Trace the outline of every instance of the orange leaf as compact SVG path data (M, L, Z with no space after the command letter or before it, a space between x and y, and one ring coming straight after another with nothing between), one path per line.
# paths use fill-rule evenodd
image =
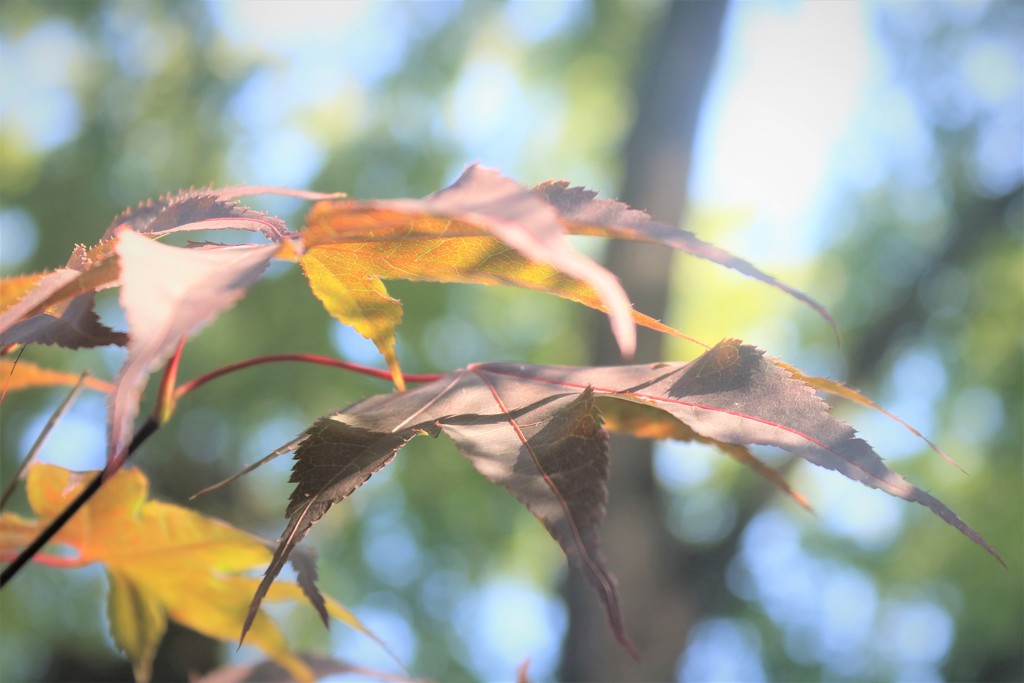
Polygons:
M62 386L74 386L79 381L80 375L40 367L30 362L21 360L16 363L11 360L5 358L0 360L0 387L6 387L6 391L17 391L35 387ZM88 376L83 383L86 387L99 391L108 392L112 390L112 385L105 381Z
M386 262L391 252L412 241L475 237L491 237L521 255L527 262L544 264L558 272L586 283L597 293L609 315L614 333L624 356L631 356L635 348L635 329L628 297L615 276L588 257L577 251L568 242L565 229L555 208L539 195L493 170L472 165L451 186L421 199L321 202L313 207L301 238L305 249L345 243L364 243L368 255L374 251ZM390 278L406 278L396 267Z
M880 413L901 425L911 433L922 440L936 453L948 462L966 474L965 470L949 455L930 439L904 420L884 408L858 391L840 382L826 378L807 375L793 366L780 360L776 359L775 364L791 373L793 377L822 392L835 395Z
M491 170L473 165L453 186L420 200L350 201L320 202L311 209L299 244L280 251L278 258L292 258L297 251L306 251L299 259L315 293L332 315L375 343L388 362L398 386L402 387L394 346L395 328L401 319L401 304L388 295L382 281L395 279L514 286L553 294L608 313L625 355L631 352L634 323L705 345L652 318L631 309L614 276L572 248L565 239L566 229L556 210L537 193L520 186Z
M5 311L16 303L35 287L38 283L48 273L40 273L21 275L0 279L0 312Z
M630 356L635 342L635 323L707 346L656 320L632 310L615 276L572 247L565 236L575 234L656 243L713 261L778 288L812 306L832 324L828 311L804 294L780 282L745 261L678 228L655 221L646 214L615 201L597 198L594 192L560 182L548 182L530 190L488 168L471 165L453 185L421 199L320 202L311 208L300 242L279 250L278 258L300 258L314 292L337 319L352 326L378 346L401 387L394 349L394 330L401 317L401 305L387 295L381 280L398 279L516 286L550 293L608 313L623 355Z

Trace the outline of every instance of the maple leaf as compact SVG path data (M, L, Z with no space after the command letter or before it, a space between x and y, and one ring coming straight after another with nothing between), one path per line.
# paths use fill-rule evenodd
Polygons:
M161 235L188 230L233 229L252 230L261 232L272 241L279 242L294 234L282 220L238 203L235 199L242 196L268 194L288 196L311 200L322 200L344 196L339 193L322 193L267 186L239 186L219 189L192 189L141 203L135 208L126 210L114 220L103 235L104 240L114 237L120 229L127 228L135 232L156 235Z
M295 251L314 292L331 314L376 344L401 388L402 382L394 348L395 329L402 317L401 303L389 296L381 280L396 279L517 286L546 292L607 312L624 357L630 357L635 343L634 323L687 339L686 335L632 309L615 276L571 247L565 236L574 234L653 242L705 258L771 284L807 303L833 323L826 310L810 298L768 276L749 263L672 226L656 222L646 214L615 201L596 198L596 193L561 182L549 182L530 190L492 170L472 164L452 186L417 201L412 199L320 202L312 207Z
M407 268L439 246L435 244L409 246L410 241L428 239L435 243L456 237L489 237L502 252L510 247L530 262L544 265L586 283L596 291L609 312L614 332L625 356L631 355L636 343L630 301L614 275L570 246L555 209L528 189L490 169L472 165L449 187L418 200L406 199L333 202L314 206L301 237L300 259L314 292L330 313L374 342L385 358L399 388L404 385L394 349L394 329L401 317L401 305L386 294L381 277L462 282L469 268L453 269L444 261L434 261L419 268ZM480 278L467 280L494 285L493 271L480 270Z
M121 280L120 300L129 328L128 355L116 381L116 387L110 398L108 451L111 467L116 467L128 442L132 423L138 412L139 396L150 373L170 356L181 339L191 334L242 297L247 289L262 273L277 249L276 245L247 245L190 249L166 246L122 227L117 234L116 252L120 260Z
M41 279L47 275L47 272L18 275L4 278L0 278L0 314L7 310L15 304L29 292L35 289Z
M749 444L773 445L868 486L925 506L1002 562L995 550L944 504L886 467L880 457L849 426L829 416L828 406L811 387L796 379L757 349L736 340L725 340L692 362L593 368L494 363L473 365L407 392L369 397L313 423L295 450L291 480L296 483L285 514L289 520L250 608L249 623L284 562L316 521L395 457L398 450L417 435L446 433L482 475L509 491L539 519L563 549L570 563L581 570L598 591L617 639L632 652L622 619L616 584L601 555L597 531L605 512L608 455L602 412L615 429L650 437L698 437L724 446L745 463ZM661 414L658 419L637 418L636 408Z
M834 319L825 307L804 293L781 282L746 261L717 246L700 239L690 231L656 221L649 214L612 199L598 199L596 192L580 187L573 187L564 181L550 181L539 185L534 189L558 210L570 234L599 236L664 245L727 267L777 288L810 306L830 324L838 338L839 334Z
M278 243L290 234L283 221L238 204L234 198L250 194L275 194L322 200L342 196L261 186L246 186L216 190L191 190L142 204L116 218L97 245L89 249L77 245L65 267L51 272L4 279L0 288L0 344L56 343L73 348L127 343L128 355L111 397L108 425L108 465L110 472L120 464L138 408L138 400L150 372L169 357L177 343L236 302L263 271L278 247L273 245L198 245L191 249L180 249L157 244L151 238L179 231L220 228L259 230ZM93 291L121 284L120 301L129 325L129 335L112 331L101 324L92 309Z
M120 268L115 246L119 232L129 231L154 237L185 231L220 229L259 231L273 241L280 242L292 234L282 220L238 204L234 199L247 195L269 194L289 196L312 200L322 200L344 196L339 193L321 193L266 186L241 186L219 189L189 190L147 201L115 218L96 245L88 249L81 245L75 247L65 267L49 272L18 276L0 280L0 344L41 342L56 343L73 348L106 344L125 344L125 337L100 325L91 309L91 299L80 301L77 297L119 284ZM64 315L70 300L78 301L71 318Z
M101 562L109 579L108 612L113 641L130 658L137 681L148 681L156 649L165 631L168 618L215 639L232 642L257 582L245 573L266 563L271 553L264 541L223 522L175 505L147 499L148 482L140 470L122 469L57 533L52 542L73 549L77 556L42 558L56 565L74 567ZM7 557L24 547L98 472L77 473L52 465L36 464L30 469L27 481L28 500L37 518L28 519L9 512L0 516L0 555ZM313 681L314 673L301 657L290 650L282 632L266 614L261 613L255 618L249 640L288 672L293 680ZM335 601L325 597L325 605L330 614L377 640L356 617ZM268 594L269 600L300 601L305 597L300 586L283 581Z
M53 344L72 349L111 345L123 346L127 341L127 336L122 332L116 332L101 323L93 308L93 294L87 293L76 297L69 302L58 315L46 312L35 315L12 326L0 335L0 345L37 343L46 344Z
M0 282L0 346L32 343L55 344L71 349L113 344L124 345L126 335L112 330L102 324L92 309L92 293L79 291L73 285L82 277L82 271L71 267L65 267L54 271L6 278Z
M793 366L778 359L773 359L777 365L787 371L795 378L814 388L819 391L840 397L879 413L900 425L916 437L922 440L936 453L963 472L967 473L955 460L930 439L906 421L892 413L858 391L840 382L827 378L807 375Z

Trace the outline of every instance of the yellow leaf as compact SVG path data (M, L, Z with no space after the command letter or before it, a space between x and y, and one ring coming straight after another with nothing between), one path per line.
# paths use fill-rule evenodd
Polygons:
M395 233L393 242L382 238L393 233L391 213L348 213L331 216L326 205L320 204L311 215L313 222L303 236L312 246L300 260L313 292L336 319L355 328L358 332L375 343L394 374L398 364L394 349L396 327L402 316L401 303L389 296L381 280L403 280L514 286L549 293L607 313L607 305L590 285L563 273L553 266L531 261L496 238L485 236L465 236L430 239L403 239ZM692 341L690 337L642 313L630 311L634 322L655 330ZM382 222L371 231L373 239L366 241L351 241L374 216ZM420 219L414 222L417 230L454 225L452 221L434 222ZM344 241L330 244L331 234Z
M354 327L378 346L395 375L394 328L401 316L400 304L389 297L380 280L399 279L515 286L547 292L606 312L623 355L629 357L635 348L636 323L710 347L633 310L617 278L573 247L566 238L571 234L653 243L698 256L772 285L812 306L835 326L829 313L811 298L765 274L750 263L675 226L664 224L617 201L597 198L596 193L553 180L530 190L494 171L473 164L451 186L418 200L324 201L312 206L300 239L306 255L300 258L315 293L335 317ZM281 250L278 257L289 258L302 250L297 244Z
M30 520L13 513L5 513L0 516L0 551L3 555L2 560L7 561L13 558L13 549L27 546L36 536L42 528L37 520ZM6 556L11 553L11 558Z
M169 577L152 588L165 606L171 619L211 638L228 642L236 642L258 583L257 579L237 575L227 576L213 571L198 577ZM256 617L246 637L246 643L260 648L265 654L290 672L295 679L302 681L313 680L312 674L301 660L290 649L286 639L277 624L262 610ZM301 594L294 597L302 600ZM270 560L267 552L266 561Z
M373 342L386 360L396 385L401 391L405 388L395 350L395 329L402 316L402 308L400 302L390 297L379 277L357 257L349 258L351 253L333 251L328 248L314 248L300 258L300 263L314 293L330 314L343 323L353 326L359 333Z
M244 574L265 567L272 555L264 541L223 522L173 504L148 500L148 480L138 469L122 469L113 476L54 537L52 542L76 550L81 563L100 562L106 567L111 586L108 607L113 638L131 661L138 682L148 680L153 659L168 618L213 638L230 642L237 640L258 581ZM28 471L27 490L29 502L38 519L29 520L11 513L0 514L0 555L7 558L21 549L96 476L95 472L76 473L50 464L36 464ZM259 612L245 642L258 647L299 681L314 679L308 666L290 650L285 636L268 615ZM340 604L327 598L328 613L376 639L357 618ZM272 600L303 601L304 595L298 585L278 582L267 597Z
M125 653L133 665L133 671L136 681L147 682L151 677L153 660L167 626L167 617L161 603L152 596L140 590L136 583L112 571L107 571L109 581L108 612L111 634L117 647Z

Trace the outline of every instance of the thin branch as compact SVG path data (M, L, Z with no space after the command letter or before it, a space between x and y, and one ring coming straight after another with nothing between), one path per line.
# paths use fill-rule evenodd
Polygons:
M0 511L5 507L10 497L14 492L18 482L24 474L29 464L33 461L50 433L58 421L65 413L80 392L89 374L87 370L82 372L78 381L48 420L20 465L17 471L0 498Z
M302 362L334 367L390 381L392 377L390 371L365 366L328 357L309 354L276 354L257 357L222 367L195 378L179 386L174 394L176 400L214 379L223 375L252 366L266 363L288 361ZM423 383L435 381L443 376L439 374L404 374L405 379L412 383Z
M26 563L30 561L73 516L102 486L104 479L104 472L98 472L95 476L76 498L56 517L45 528L14 560L0 575L0 590L4 587L19 571ZM153 418L149 418L135 434L121 462L126 462L139 447L158 429L159 425Z
M0 403L4 402L14 372L25 348L25 346L21 346L13 362L12 369L5 382L1 393L0 394ZM0 356L5 355L13 349L15 345L13 344L4 348L2 353Z
M194 500L200 496L209 493L235 481L248 473L282 455L292 451L303 441L308 437L304 434L282 446L263 458L247 466L239 472L219 482L209 486L190 496L189 501Z

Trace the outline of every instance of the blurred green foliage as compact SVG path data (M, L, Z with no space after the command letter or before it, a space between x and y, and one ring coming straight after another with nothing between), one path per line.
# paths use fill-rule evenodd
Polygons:
M188 185L287 181L361 197L416 196L438 189L483 152L468 145L490 143L503 171L526 182L562 177L612 193L619 174L618 149L633 120L632 83L661 7L656 3L598 2L548 8L551 17L522 16L522 7L488 3L362 6L337 33L365 53L323 52L323 81L288 72L288 52L246 22L247 4L47 2L0 5L4 124L0 129L0 218L4 275L60 266L75 243L91 243L124 206ZM954 633L936 661L948 680L1020 680L1022 672L1022 404L1021 325L1023 321L1020 181L993 189L971 168L994 106L952 122L934 116L932 175L925 183L893 172L836 210L840 229L811 269L779 274L827 300L844 330L846 346L838 353L817 321L786 323L794 308L749 283L689 268L678 276L676 325L702 338L784 326L790 361L826 359L829 369L920 425L972 472L967 479L893 428L857 411L846 413L885 454L888 439L902 445L898 468L948 502L1005 554L1006 572L924 512L900 509L893 533L874 544L773 503L753 531L798 529L801 560L822 574L793 568L794 589L815 598L815 584L799 585L801 576L843 575L870 586L879 603L864 653L819 647L779 612L757 582L749 552L716 569L736 576L726 617L756 626L760 664L771 680L911 677L915 669L883 646L887 610L908 603L936 605L954 618ZM394 645L416 674L438 680L511 677L513 664L538 652L495 648L480 626L480 594L489 581L513 579L550 597L563 569L558 550L524 509L476 475L444 439L410 445L390 468L323 520L309 540L319 551L324 589L358 611ZM387 386L373 380L297 365L258 367L217 381L191 397L139 456L157 495L179 501L284 443L320 414ZM502 289L397 283L390 289L407 307L398 350L408 372L444 371L475 360L508 358L547 363L582 363L589 335L579 309L548 297ZM1 654L5 680L104 680L131 675L105 636L100 573L31 568L3 593ZM294 266L281 265L187 347L181 373L185 377L268 351L340 354L365 361L368 347L330 321ZM923 111L943 110L941 71L975 30L987 37L1020 25L1019 5L995 2L965 25L934 20L932 32L907 31L918 19L888 24L893 63ZM222 492L197 500L196 507L272 538L278 533L289 486L284 458ZM693 514L699 499L728 527L730 497L746 490L752 477L722 459L695 486L664 487L679 515ZM3 472L10 472L60 392L33 391L7 397L2 415ZM45 454L98 465L103 449L103 402L83 400ZM327 636L309 615L288 614L296 643L371 665L378 661L366 642L337 628ZM111 376L121 357L119 350L81 353L31 347L26 359ZM471 116L508 117L487 107L488 83L526 100L530 116L505 133ZM170 644L157 678L179 679L198 664ZM740 219L697 206L705 238ZM555 600L537 630L559 639L564 619ZM716 539L673 518L666 522L697 547ZM303 207L295 202L256 202L300 224ZM534 665L541 678L552 671L558 642L548 642ZM822 481L799 469L796 478L808 495ZM942 376L919 387L904 381L916 371ZM116 299L102 295L101 312L117 323ZM291 105L290 78L311 90ZM922 408L913 399L932 387Z

